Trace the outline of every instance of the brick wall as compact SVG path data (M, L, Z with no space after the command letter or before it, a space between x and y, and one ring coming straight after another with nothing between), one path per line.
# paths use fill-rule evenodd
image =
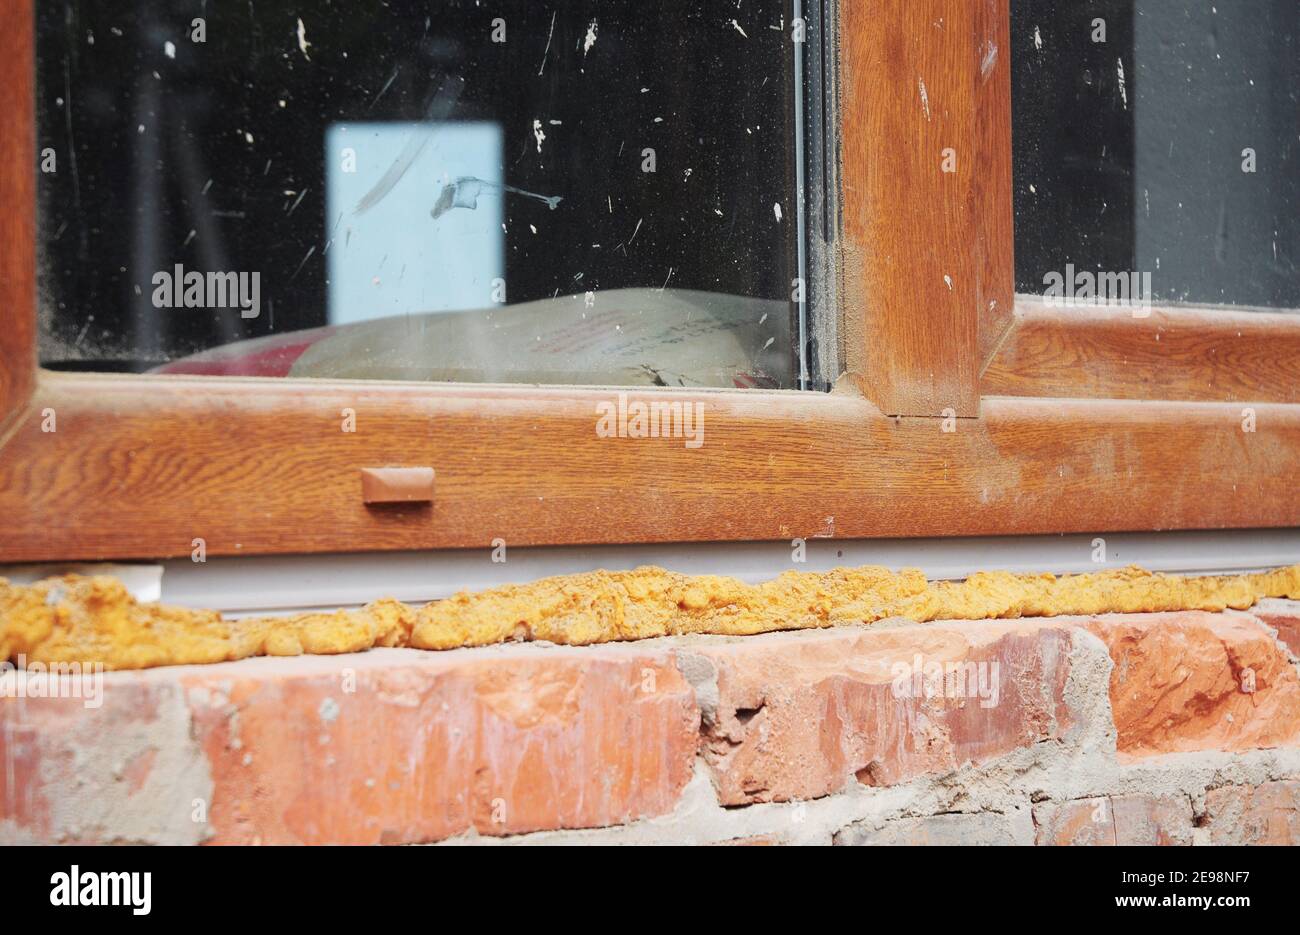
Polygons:
M389 649L347 656L286 658L105 674L100 708L72 698L4 698L0 704L0 842L334 843L663 842L734 844L818 843L1133 844L1300 843L1300 603L1266 601L1250 613L1176 613L927 624L890 620L871 626L739 638L696 637L590 647L519 645L438 653Z

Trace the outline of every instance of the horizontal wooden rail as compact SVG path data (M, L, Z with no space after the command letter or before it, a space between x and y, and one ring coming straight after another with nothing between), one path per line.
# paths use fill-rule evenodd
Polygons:
M1096 307L1059 308L1047 305L1041 297L1018 296L1014 322L983 375L981 388L984 395L1300 403L1300 314L1187 307L1140 309Z
M500 537L512 545L1011 534L1300 525L1294 466L1300 462L1300 406L986 398L979 419L889 418L860 396L788 392L619 390L44 374L32 407L0 455L0 561L189 556L201 538L206 555L480 547ZM635 401L690 404L703 414L701 446L663 430L656 438L601 431L600 421L620 392ZM357 471L378 464L427 464L438 472L436 502L370 510L357 494Z

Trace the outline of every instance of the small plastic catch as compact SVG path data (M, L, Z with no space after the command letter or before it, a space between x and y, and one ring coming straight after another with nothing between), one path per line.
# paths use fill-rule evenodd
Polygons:
M406 502L431 502L434 496L435 472L432 467L385 467L381 468L362 468L361 473L363 503L374 504Z

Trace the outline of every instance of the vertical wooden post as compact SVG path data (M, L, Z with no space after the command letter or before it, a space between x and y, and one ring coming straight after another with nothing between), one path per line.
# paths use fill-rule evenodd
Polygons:
M845 233L846 354L849 371L863 391L885 414L910 416L979 415L978 376L985 358L1010 317L1013 287L1010 170L1009 0L883 0L844 4L841 28L843 72L843 194Z
M28 403L36 382L36 255L34 67L34 0L8 0L0 11L0 365L0 434L6 429L17 412Z

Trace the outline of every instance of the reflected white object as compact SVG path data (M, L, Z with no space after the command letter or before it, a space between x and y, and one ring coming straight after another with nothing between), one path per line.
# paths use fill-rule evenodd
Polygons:
M485 185L500 188L503 136L500 125L490 122L386 122L332 125L326 132L326 213L323 237L327 259L329 323L339 325L409 313L481 308L492 304L493 280L504 278L504 205L495 198L435 220L430 213L445 188L460 179L473 178ZM412 153L410 163L378 200L365 201L394 165Z

